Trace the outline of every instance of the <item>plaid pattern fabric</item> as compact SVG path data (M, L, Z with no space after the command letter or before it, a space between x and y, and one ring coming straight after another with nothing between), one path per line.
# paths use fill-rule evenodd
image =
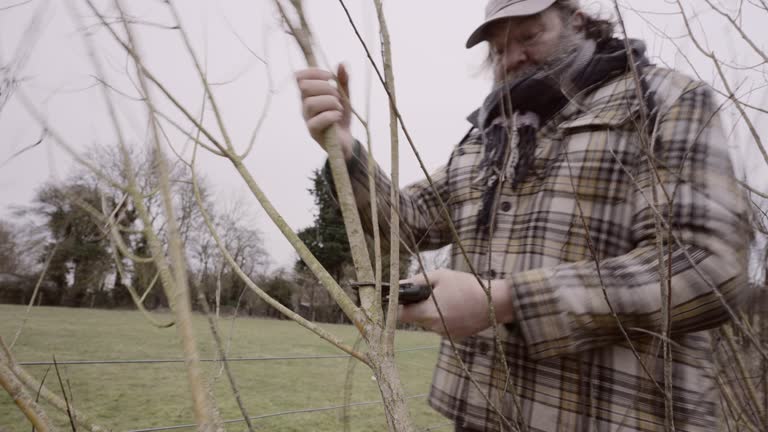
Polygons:
M648 93L658 111L654 132L639 132L639 113L645 103L637 98L634 78L628 74L578 97L539 131L534 172L514 191L507 182L498 201L494 234L477 233L476 222L484 185L475 183L483 148L475 130L453 149L448 162L432 176L437 192L446 203L471 263L484 279L505 278L514 297L515 322L499 327L510 375L506 381L500 356L495 350L490 330L456 342L459 356L478 385L471 382L445 339L439 354L430 397L431 407L457 422L457 427L475 430L512 430L511 424L528 431L657 431L665 428L664 365L660 339L662 272L671 272L673 426L680 432L718 430L719 396L713 370L711 340L708 331L729 319L724 303L736 307L747 290L747 251L750 238L745 197L735 180L725 138L711 89L676 72L654 67L643 70ZM401 238L425 251L454 243L434 192L425 181L404 188L400 198ZM370 228L367 155L358 147L349 168L363 221ZM376 176L382 233L388 233L390 182L378 167ZM453 247L451 268L461 271L470 270L458 248ZM658 231L657 214L668 224ZM509 423L500 421L499 410Z

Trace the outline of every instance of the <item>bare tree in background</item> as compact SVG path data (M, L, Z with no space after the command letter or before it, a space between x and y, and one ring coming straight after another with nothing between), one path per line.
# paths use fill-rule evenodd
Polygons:
M18 274L20 270L19 253L19 246L15 234L15 227L6 221L0 220L0 273Z

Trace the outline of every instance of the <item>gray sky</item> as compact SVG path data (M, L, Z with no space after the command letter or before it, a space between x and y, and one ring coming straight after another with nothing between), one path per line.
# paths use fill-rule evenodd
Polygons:
M312 224L314 202L308 192L310 171L322 165L325 155L310 138L302 122L293 71L303 67L303 61L291 39L284 34L269 0L177 0L197 54L207 57L209 81L216 83L215 94L235 146L244 150L269 92L266 67L244 48L234 33L267 62L275 87L269 114L246 163L261 187L295 230ZM80 1L33 1L13 9L1 10L21 0L0 0L0 61L3 66L13 65L20 45L29 41L24 32L38 8L45 7L37 41L17 75L20 88L0 113L0 211L0 217L10 218L10 206L27 204L42 182L66 176L73 163L52 139L3 165L13 153L38 140L42 129L20 102L19 95L24 93L59 133L80 152L93 145L115 143L115 136L81 38L65 5L74 3L88 24L95 21ZM385 3L393 45L398 103L425 163L431 170L445 162L451 149L469 128L464 118L481 102L491 82L480 71L484 48L464 49L465 39L482 18L484 2L449 0L390 0ZM337 0L307 0L306 7L327 65L345 61L351 74L353 104L364 113L370 68ZM192 112L199 112L203 93L178 33L143 24L137 27L147 65ZM208 154L200 160L200 170L214 187L216 201L221 209L238 199L250 204L253 224L261 230L275 265L291 265L296 256L228 163ZM702 33L710 37L711 47L724 57L755 65L755 57L724 22L711 14L703 15ZM104 29L91 28L110 84L130 95L136 94L126 72L126 56L109 38ZM672 44L656 36L650 25L635 13L625 12L630 35L646 39L651 53L659 61L686 71L690 69ZM389 169L387 101L376 80L371 84L371 120L376 158L385 169ZM753 181L765 189L765 165L747 134L741 129L732 138L736 157L746 160L745 169L754 175ZM140 145L145 137L144 115L140 104L112 93L121 110L121 118L135 145ZM373 53L379 53L371 1L347 0L357 23L365 30ZM160 1L130 0L132 14L142 20L165 24L173 22ZM405 184L423 177L413 155L401 138L401 184ZM675 36L685 34L679 16L644 14L653 24ZM713 82L714 69L685 41L682 51L689 54L706 81ZM760 14L747 14L745 26L766 49L767 36L760 26ZM632 3L661 12L673 11L676 6L658 0ZM763 88L749 99L754 104L766 106L768 92ZM743 90L766 83L758 74L741 85ZM184 152L185 138L169 130L175 148ZM611 14L608 2L592 1L590 7ZM108 1L98 2L103 11L114 17ZM169 104L162 103L162 110L178 118ZM686 7L701 7L703 2L685 0ZM208 111L206 124L213 128L212 113Z

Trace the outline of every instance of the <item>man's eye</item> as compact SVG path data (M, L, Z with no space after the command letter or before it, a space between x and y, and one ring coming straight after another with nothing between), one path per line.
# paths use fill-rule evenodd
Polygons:
M542 32L532 32L534 33L529 33L523 36L521 40L521 42L527 43L535 41L539 36Z

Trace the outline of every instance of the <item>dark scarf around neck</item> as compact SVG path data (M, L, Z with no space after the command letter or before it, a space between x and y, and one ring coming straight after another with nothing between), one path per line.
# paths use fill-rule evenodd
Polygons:
M482 106L467 118L480 131L485 152L479 166L480 176L475 180L486 184L477 226L478 233L488 233L498 187L501 180L508 176L512 179L512 187L516 188L530 173L533 163L539 126L545 124L566 106L569 100L563 91L564 87L570 96L626 73L630 68L624 40L614 38L597 44L593 41L587 41L577 49L558 67L559 71L548 69L497 86L487 97ZM645 56L645 45L642 41L629 39L629 43L635 63L639 69L651 64ZM511 131L518 136L517 149L509 149ZM517 156L510 161L508 151ZM505 161L510 162L508 167L504 166Z

